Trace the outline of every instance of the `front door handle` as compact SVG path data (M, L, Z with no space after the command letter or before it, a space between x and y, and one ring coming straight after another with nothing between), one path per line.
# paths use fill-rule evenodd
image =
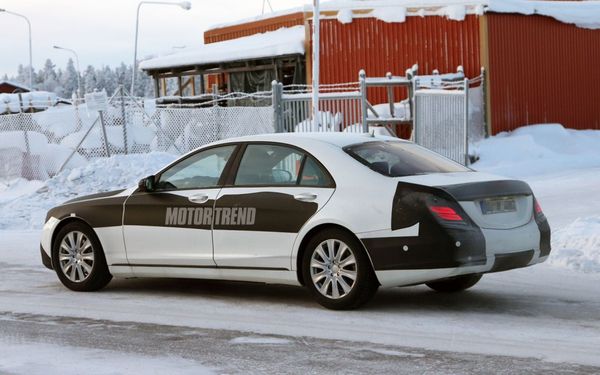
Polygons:
M205 194L197 194L189 197L188 200L193 203L200 204L206 203L209 200L209 196Z
M294 198L299 201L307 202L311 202L315 200L317 197L317 195L312 193L303 193L295 195L294 194Z

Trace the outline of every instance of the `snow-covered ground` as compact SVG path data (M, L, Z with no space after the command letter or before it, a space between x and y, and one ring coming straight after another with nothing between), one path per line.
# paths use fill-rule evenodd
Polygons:
M19 180L0 184L0 346L4 355L0 355L0 372L34 372L47 358L53 358L52 338L28 336L17 342L3 330L3 321L16 314L35 314L44 316L113 321L247 332L224 343L236 346L257 345L278 346L295 345L301 337L360 342L381 354L422 350L414 355L430 358L433 354L423 350L537 358L546 361L600 366L600 201L598 194L600 183L600 132L566 130L556 124L525 128L485 140L477 146L481 160L473 165L474 169L525 179L532 187L550 221L553 233L553 251L547 263L530 268L488 275L471 291L451 296L434 293L422 286L382 290L371 304L361 311L339 312L324 310L314 303L303 289L279 286L176 280L115 280L103 292L86 294L71 292L62 287L54 274L41 266L38 247L39 231L48 208L74 196L130 186L174 158L167 154L116 156L64 172L44 183ZM61 345L68 356L92 355L124 365L123 357L116 351L74 347L68 342ZM201 373L221 364L202 359L199 363L176 357L163 357L159 369L170 364L183 370L196 368ZM142 362L139 373L155 364L141 353L132 353L132 361ZM21 350L42 351L41 356L24 356ZM463 366L448 372L466 372ZM240 367L231 372L244 372Z

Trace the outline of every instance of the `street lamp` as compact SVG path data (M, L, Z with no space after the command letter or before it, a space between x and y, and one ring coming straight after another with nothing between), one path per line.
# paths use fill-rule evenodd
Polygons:
M81 98L81 81L80 79L81 73L78 55L74 50L68 48L57 46L56 45L52 47L55 49L68 51L73 54L75 57L77 68L77 83L78 87L77 92L77 98Z
M138 43L139 21L140 9L143 4L171 5L179 6L181 8L185 10L191 10L191 3L188 1L175 2L155 1L141 1L138 5L137 10L135 31L134 54L133 65L132 80L130 93L133 97L134 93L135 80L137 69L137 51Z
M16 16L22 18L27 22L29 35L29 68L30 66L29 82L30 90L34 91L33 84L33 76L32 53L32 43L31 24L28 18L25 16L21 14L9 11L5 9L0 9L0 13L4 13Z

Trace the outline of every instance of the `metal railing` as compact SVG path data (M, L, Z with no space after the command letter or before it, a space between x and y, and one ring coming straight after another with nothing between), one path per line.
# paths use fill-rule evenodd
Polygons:
M273 102L275 129L279 132L363 132L360 124L362 120L361 97L357 83L351 83L339 85L324 85L323 92L319 94L319 109L318 113L320 117L318 121L314 121L312 113L312 94L309 87L297 85L288 87L284 87L281 83L273 82Z

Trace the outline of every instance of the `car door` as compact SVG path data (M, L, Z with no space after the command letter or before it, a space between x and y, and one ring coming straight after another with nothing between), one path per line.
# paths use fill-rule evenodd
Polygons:
M248 143L240 152L235 163L234 171L218 196L215 205L215 219L213 229L214 251L214 259L218 267L235 267L255 269L290 269L293 244L302 226L319 210L325 205L335 190L334 183L330 175L318 161L304 151L287 145L266 143Z
M129 264L133 266L215 266L213 259L213 245L211 231L214 204L223 182L221 178L238 145L225 145L200 151L181 160L172 165L155 177L155 189L150 192L135 191L124 204L124 237Z

